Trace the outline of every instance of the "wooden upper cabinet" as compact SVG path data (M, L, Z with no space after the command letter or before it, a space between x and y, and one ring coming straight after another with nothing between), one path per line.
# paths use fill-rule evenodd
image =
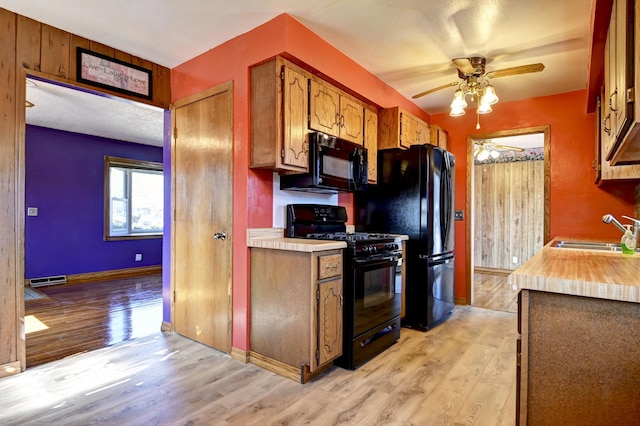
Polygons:
M430 125L430 132L431 136L430 143L443 149L448 150L448 134L446 130L437 125Z
M364 105L358 101L334 87L326 83L315 80L311 80L309 84L309 128L318 131L356 143L361 144L364 142L363 130L364 122Z
M308 170L308 153L307 128L306 124L308 107L307 87L308 77L303 73L283 65L283 72L284 78L282 83L284 95L283 110L283 124L284 128L283 137L283 153L282 164L302 169Z
M604 79L604 95L601 100L603 107L602 127L606 129L606 135L602 141L605 151L604 160L610 161L612 166L635 164L640 164L640 104L637 100L637 93L640 86L640 53L640 8L635 7L635 0L613 0L612 12L608 30L605 48Z
M422 144L431 143L436 144L432 141L430 129L428 124L418 119L416 126L416 144Z
M399 107L391 107L393 108L381 109L378 113L378 150L397 148L409 148L411 145L429 143L430 139L430 134L428 124Z
M378 118L377 111L373 111L369 109L365 109L365 137L364 146L367 150L368 156L368 183L377 183L377 152L378 138L377 134L378 130Z
M308 106L308 81L311 74L280 57L276 58L251 68L250 107L251 140L250 155L250 167L301 172L308 171L308 133L307 128Z

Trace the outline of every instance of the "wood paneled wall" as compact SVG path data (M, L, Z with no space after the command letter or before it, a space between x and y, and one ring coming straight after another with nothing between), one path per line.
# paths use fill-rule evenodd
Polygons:
M544 160L475 165L474 196L475 233L474 238L474 267L514 270L521 265L544 246L543 224L544 220ZM513 262L513 257L517 257L517 261Z
M89 40L0 8L0 214L0 377L16 373L25 368L24 304L23 297L24 267L24 186L25 76L29 74L165 108L170 106L170 73L169 69L102 44ZM76 50L78 46L152 70L153 80L151 101L81 84L76 82Z

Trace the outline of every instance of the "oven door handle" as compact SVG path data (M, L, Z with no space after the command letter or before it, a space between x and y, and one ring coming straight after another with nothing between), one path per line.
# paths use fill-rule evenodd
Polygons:
M391 256L385 255L381 257L372 256L365 258L358 258L354 259L355 263L358 264L376 263L391 262L396 263L402 257L395 255Z

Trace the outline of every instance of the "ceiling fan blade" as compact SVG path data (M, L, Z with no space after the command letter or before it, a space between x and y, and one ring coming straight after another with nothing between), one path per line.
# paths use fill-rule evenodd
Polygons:
M414 99L418 98L426 95L446 88L455 86L459 84L459 82L452 82L447 84L425 91L417 94L411 97Z
M452 60L453 62L461 73L467 75L471 75L475 72L474 68L471 63L470 58L457 58Z
M491 78L495 78L536 72L540 72L546 67L541 63L536 63L527 65L508 68L492 71L486 73L486 77Z
M502 145L496 144L490 143L492 144L487 144L495 148L509 150L520 152L522 152L526 150L523 148L510 146L506 145Z

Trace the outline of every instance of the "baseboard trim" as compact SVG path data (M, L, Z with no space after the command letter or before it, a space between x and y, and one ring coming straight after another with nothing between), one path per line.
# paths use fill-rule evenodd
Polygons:
M454 300L454 304L457 305L467 305L469 304L467 298L463 298L455 297Z
M478 267L474 267L474 273L480 273L494 275L506 276L510 275L513 271L513 270L494 268Z
M232 347L231 350L230 355L232 359L239 361L246 364L250 362L250 353L249 351L245 351L235 347Z
M150 266L130 268L114 270L86 273L67 275L67 280L66 284L77 284L114 279L127 278L139 276L158 274L162 272L162 265L153 265L155 266ZM25 286L29 285L31 279L25 279Z
M0 378L2 378L10 376L17 374L21 372L20 362L19 361L15 361L15 362L8 363L6 364L0 365Z
M170 322L162 321L161 326L161 332L173 332L172 325Z

